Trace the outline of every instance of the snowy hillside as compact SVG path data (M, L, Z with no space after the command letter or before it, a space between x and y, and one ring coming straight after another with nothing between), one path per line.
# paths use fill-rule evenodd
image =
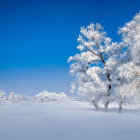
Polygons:
M134 112L130 111L122 113L117 113L112 109L109 113L105 113L102 111L95 111L89 103L73 101L67 101L65 102L48 102L44 103L24 104L10 104L0 105L0 139L3 140L138 140L140 137L139 129L140 131L140 112L135 110Z

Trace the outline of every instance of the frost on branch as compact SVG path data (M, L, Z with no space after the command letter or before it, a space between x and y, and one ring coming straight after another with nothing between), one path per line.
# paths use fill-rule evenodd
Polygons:
M133 58L133 63L137 65L140 65L140 11L133 19L133 20L125 24L126 25L122 28L120 28L119 33L123 34L122 35L122 38L125 45L128 46L129 51L131 52L131 56L128 57L131 57L131 61Z

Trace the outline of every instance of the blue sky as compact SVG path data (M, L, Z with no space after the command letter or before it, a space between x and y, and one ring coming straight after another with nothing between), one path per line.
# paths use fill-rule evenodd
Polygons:
M109 36L115 41L119 40L117 33L118 27L123 26L125 22L130 21L135 14L140 10L140 0L72 0L43 0L16 0L0 0L0 69L0 88L7 92L14 91L18 93L29 94L35 94L43 90L47 90L57 92L66 91L64 92L69 93L70 87L70 83L71 79L69 76L69 64L67 64L67 60L69 56L73 55L79 52L76 50L77 40L76 42L80 29L80 27L84 25L86 26L92 22L95 23L97 22L103 25Z

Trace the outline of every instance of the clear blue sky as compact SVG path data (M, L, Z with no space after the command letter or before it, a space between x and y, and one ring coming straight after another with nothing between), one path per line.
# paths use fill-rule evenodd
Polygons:
M35 94L43 90L55 91L56 92L64 91L69 94L70 87L69 66L67 62L68 57L77 53L76 47L77 43L77 39L81 26L85 25L86 26L92 22L98 22L103 25L108 34L114 41L119 39L117 34L117 30L119 26L123 26L125 22L130 21L135 14L140 10L140 0L49 0L22 0L0 0L0 88L7 92L14 91L18 93L29 94Z

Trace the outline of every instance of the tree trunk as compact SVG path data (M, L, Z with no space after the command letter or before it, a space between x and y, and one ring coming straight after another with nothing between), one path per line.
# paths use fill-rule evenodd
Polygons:
M108 92L106 96L105 106L103 107L105 107L104 110L106 113L108 110L109 100L111 87L111 82L110 75L108 71L108 68L106 71L106 76L108 80ZM104 65L105 65L105 61L102 56L102 54L99 55L102 57L100 57Z
M108 73L108 69L106 74L108 81L109 84L108 85L108 94L106 96L105 109L103 110L108 111L109 100L111 99L109 99L110 95L111 85L110 81L111 83L110 74Z
M123 112L122 111L122 105L123 101L122 103L122 97L120 97L119 108L119 113Z
M97 101L93 100L92 103L94 106L97 111L99 108L99 107L96 102Z

